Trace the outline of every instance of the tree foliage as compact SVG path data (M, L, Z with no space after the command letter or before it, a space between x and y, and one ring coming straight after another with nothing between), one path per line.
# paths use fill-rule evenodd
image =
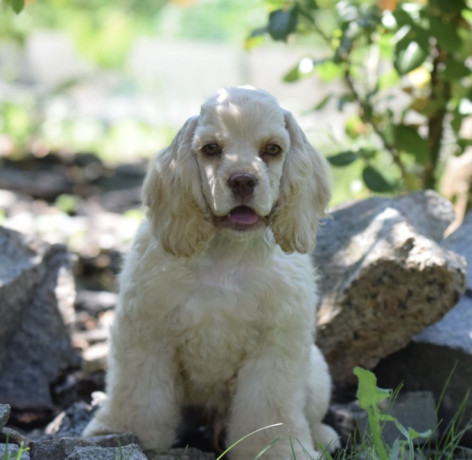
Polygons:
M248 39L248 47L262 34L268 34L275 40L287 41L293 33L303 39L316 37L317 49L326 49L324 58L307 56L284 75L285 82L294 82L315 74L325 80L342 80L343 91L328 95L316 105L315 110L322 110L330 100L335 100L340 111L347 104L356 104L358 114L346 124L346 133L351 140L352 149L342 151L328 158L334 167L343 167L362 161L362 177L367 187L376 192L410 190L435 187L441 166L441 155L447 143L451 154L460 155L471 142L460 135L464 119L472 114L472 77L471 66L472 32L472 6L465 0L366 0L296 0L281 5L269 15L267 25L254 31ZM379 169L380 159L387 155L392 166L388 171Z
M53 29L66 31L73 39L78 49L83 56L105 68L120 67L128 54L134 38L144 31L152 29L153 22L167 0L152 1L148 0L103 0L99 2L92 0L85 0L66 2L62 0L0 0L5 4L2 12L0 7L0 38L7 39L15 39L21 43L25 41L31 33L38 29ZM17 15L7 11L12 9Z

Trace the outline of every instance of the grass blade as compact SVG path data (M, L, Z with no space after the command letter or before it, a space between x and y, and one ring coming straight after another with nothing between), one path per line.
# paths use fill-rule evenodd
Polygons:
M219 456L218 456L216 460L220 460L232 449L237 445L246 439L253 435L257 433L274 427L281 426L284 424L282 423L277 423L275 424L260 428L244 436L238 440L230 446Z

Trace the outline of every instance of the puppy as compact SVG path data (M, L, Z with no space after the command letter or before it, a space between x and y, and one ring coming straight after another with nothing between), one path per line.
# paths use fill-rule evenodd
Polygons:
M143 200L147 208L147 218L140 228L120 275L120 295L112 328L106 401L85 430L85 436L117 432L133 432L139 437L145 449L166 448L174 444L183 407L199 407L224 421L227 447L253 432L228 452L231 460L250 460L268 447L262 458L277 460L320 458L318 445L334 448L339 444L336 433L322 422L330 397L330 379L327 366L314 341L317 297L314 272L308 253L314 249L318 222L331 196L326 162L311 146L292 115L283 109L269 93L246 87L222 89L204 104L199 115L189 119L180 130L171 144L154 159L144 183Z

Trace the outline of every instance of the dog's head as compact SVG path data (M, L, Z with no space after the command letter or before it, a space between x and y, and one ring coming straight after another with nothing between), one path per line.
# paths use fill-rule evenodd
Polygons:
M181 129L169 147L157 155L146 177L143 192L143 198L153 230L166 251L177 256L189 257L203 250L219 230L236 237L251 237L271 227L276 241L285 252L308 252L314 248L318 221L323 214L330 197L330 189L326 162L309 143L291 113L282 109L271 95L263 91L245 87L223 89L204 104L199 115L188 120Z

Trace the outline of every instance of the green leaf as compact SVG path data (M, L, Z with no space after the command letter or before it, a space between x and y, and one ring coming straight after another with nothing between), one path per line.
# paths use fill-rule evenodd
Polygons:
M446 61L444 70L440 74L442 79L450 81L455 81L471 75L471 71L464 63L456 61L450 56Z
M412 13L416 13L415 11L411 12L404 9L400 3L400 7L395 9L396 10L392 13L398 26L398 28L400 28L406 25L410 26L415 25L416 21L416 17L412 17Z
M449 51L457 51L461 47L462 41L456 29L449 24L445 23L442 18L434 16L429 17L430 25L430 31L432 35L437 39L438 46L441 48L445 48Z
M252 34L244 40L244 50L249 51L255 48L260 45L264 42L264 38L262 34L252 35Z
M289 35L295 31L298 23L298 11L296 7L287 10L283 9L279 9L274 11L270 13L269 18L268 31L270 35L274 40L278 40L285 41Z
M334 94L328 94L315 105L312 110L316 111L321 110L326 106L328 102L332 99L333 95Z
M356 101L355 96L354 94L350 93L346 93L344 94L339 96L337 106L338 111L343 111L346 104L348 104ZM349 130L350 129L349 125L351 121L351 117L346 123L345 129L348 134L350 135ZM357 121L358 119L359 121L359 117L355 117Z
M389 455L389 459L392 460L397 460L402 457L401 456L401 451L402 443L401 441L398 437L394 442L390 450Z
M292 83L300 79L302 75L300 73L299 68L299 64L295 66L286 73L283 77L283 81L287 83Z
M458 109L455 109L452 113L451 126L457 136L460 136L461 129L463 120L465 116L459 113Z
M441 10L442 14L451 14L458 13L467 8L466 2L463 0L429 0L430 8L438 9Z
M376 406L390 396L391 392L390 390L381 389L377 387L377 378L372 372L356 366L353 371L359 380L357 393L358 403L360 407L366 410L374 406Z
M398 42L395 50L394 65L395 68L400 75L403 75L420 66L424 62L428 55L428 50L423 47L419 42L409 39L408 35Z
M362 173L362 177L365 184L371 191L379 193L384 193L393 191L394 186L386 180L384 176L375 168L369 165L365 167Z
M443 103L438 100L434 100L429 97L420 97L413 99L410 105L410 109L415 111L419 113L424 116L429 117L435 113L443 107Z
M379 91L380 91L391 88L399 84L400 80L400 78L397 72L393 69L389 69L380 75L378 79Z
M358 153L357 153L353 151L344 151L337 154L333 155L327 157L328 162L332 165L336 167L343 167L349 165L358 159L359 157Z
M301 78L309 76L316 72L321 78L324 78L320 75L325 75L326 69L326 65L334 65L331 59L325 58L318 59L314 59L307 57L303 57L298 63L298 64L291 69L284 75L283 80L289 83L293 82ZM328 71L330 72L333 70L329 69ZM319 72L316 70L319 69Z
M342 65L339 65L328 59L324 59L317 62L314 61L315 67L315 73L319 76L322 81L328 82L338 78L342 77L343 73L343 69Z
M14 11L17 15L18 14L23 10L24 6L24 0L7 0L7 3L9 3L11 7Z
M406 125L395 125L394 132L395 141L398 148L413 155L418 163L424 165L429 161L429 150L427 141L419 135L417 129L412 126Z

